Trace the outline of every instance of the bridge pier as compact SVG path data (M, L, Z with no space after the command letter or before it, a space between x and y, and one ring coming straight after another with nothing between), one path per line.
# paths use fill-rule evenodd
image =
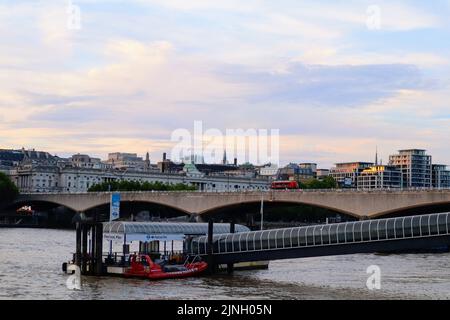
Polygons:
M87 250L88 248L88 227L86 224L82 224L81 226L82 230L82 255L81 272L82 274L86 274L87 272L87 265L88 259L89 259Z
M98 222L92 227L96 229L95 235L96 233L95 244L95 273L98 277L99 276L103 274L103 224Z
M213 234L214 224L213 219L209 219L208 224L208 230L207 251L208 274L214 274L216 270L216 266L214 261L213 250Z
M77 222L76 225L76 242L75 259L74 263L79 267L81 266L81 261L82 255L81 251L82 245L82 226L81 222Z
M228 263L227 266L227 272L228 274L232 274L234 271L234 264L232 263ZM235 233L235 218L233 217L230 224L230 233Z
M99 222L98 217L91 219L86 219L83 212L78 212L76 220L76 246L74 262L80 268L83 275L103 275L103 224ZM90 244L89 241L88 233L90 233Z

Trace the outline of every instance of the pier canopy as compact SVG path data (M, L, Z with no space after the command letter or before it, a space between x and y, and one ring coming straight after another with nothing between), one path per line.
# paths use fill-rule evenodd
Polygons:
M428 215L410 216L386 219L342 223L280 229L276 229L253 232L246 232L238 234L227 234L213 235L213 253L221 255L257 253L257 261L261 260L262 252L270 252L274 255L279 253L281 255L289 249L294 251L322 247L330 247L339 248L339 245L366 247L375 243L381 244L386 249L395 247L395 243L404 240L417 239L421 241L427 238L445 237L450 236L450 213L441 213ZM202 236L193 240L191 249L193 254L208 255L208 240L206 236ZM342 248L333 252L344 252ZM302 253L298 253L298 257L302 257ZM446 239L441 241L445 243Z
M130 241L157 241L184 240L186 236L200 236L207 235L208 231L208 223L177 223L155 222L129 222L115 221L103 223L104 238L107 240L112 240L121 241L125 240ZM213 233L216 235L230 233L230 224L218 223L213 225ZM242 225L235 225L235 233L247 232L251 230L250 229Z

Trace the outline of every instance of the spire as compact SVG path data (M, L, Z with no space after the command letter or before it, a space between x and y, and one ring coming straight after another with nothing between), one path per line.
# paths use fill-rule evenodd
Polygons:
M376 145L375 163L375 166L378 166L378 148Z
M145 171L149 171L150 169L150 161L149 152L146 153L146 158L144 162L144 167Z
M223 164L226 165L227 164L227 160L226 149L224 151L223 160Z

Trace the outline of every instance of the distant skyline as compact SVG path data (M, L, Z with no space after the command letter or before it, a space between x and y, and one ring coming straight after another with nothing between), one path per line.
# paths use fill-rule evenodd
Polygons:
M450 41L450 0L427 2L415 0L382 1L348 0L309 1L287 0L274 1L200 0L72 0L3 0L0 6L0 148L33 148L64 156L80 152L105 159L108 152L133 152L142 156L149 150L152 161L161 159L163 152L171 153L171 132L179 128L191 130L195 120L202 120L206 127L222 130L238 128L280 129L281 164L292 162L315 162L326 169L336 162L357 161L374 161L376 145L381 159L387 163L389 155L406 148L426 149L436 163L450 164ZM80 28L67 28L73 10L67 10L70 3L81 10ZM380 11L379 27L368 27L368 8L375 5Z
M335 166L335 164L342 163L353 163L358 162L373 163L379 165L389 165L389 156L397 154L402 150L406 150L419 149L417 148L402 148L404 149L394 151L387 154L385 158L380 157L380 153L375 152L373 155L373 159L365 158L367 159L355 159L344 161L335 160L331 165L323 165L315 160L307 161L300 160L287 162L285 161L281 161L280 166L281 168L289 164L313 163L317 164L317 169L329 169ZM102 162L108 160L108 154L117 153L127 153L116 150L109 152L106 154L91 154L80 152L71 153L63 152L59 154L51 154L63 158L69 158L75 155L87 155L96 158L100 158ZM436 161L434 157L432 157L432 165L446 165L450 169L450 158L448 162L442 162ZM149 158L152 164L162 161L163 155L162 153L158 158L158 154L155 158ZM146 159L147 152L142 153L136 152L131 152L139 157ZM24 149L28 151L30 150L40 152L49 152L46 150L39 150L35 148ZM227 158L227 164L233 164L235 158ZM203 160L201 156L194 156L194 160ZM222 162L218 163L212 163L205 161L204 164L222 164ZM427 155L433 156L427 149L422 149L427 151ZM186 157L183 162L187 160L193 157ZM237 164L245 164L242 161ZM260 165L253 163L251 164Z

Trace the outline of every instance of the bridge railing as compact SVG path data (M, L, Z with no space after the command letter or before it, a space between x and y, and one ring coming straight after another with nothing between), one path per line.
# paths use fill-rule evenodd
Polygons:
M382 241L392 241L404 239L433 237L434 236L449 235L450 223L449 217L450 213L437 214L364 221L293 228L217 235L213 237L213 254L225 254L251 252L325 246L341 245ZM193 240L191 247L191 254L207 255L207 237L200 237Z
M198 190L190 191L117 191L123 194L159 194L163 195L168 194L245 194L273 194L296 193L373 193L380 193L419 192L450 192L450 188L406 188L402 189L386 188L381 188L379 189L311 189L277 190L241 191L202 191ZM86 195L99 194L104 195L114 193L112 192L52 192L38 193L21 193L21 195Z

